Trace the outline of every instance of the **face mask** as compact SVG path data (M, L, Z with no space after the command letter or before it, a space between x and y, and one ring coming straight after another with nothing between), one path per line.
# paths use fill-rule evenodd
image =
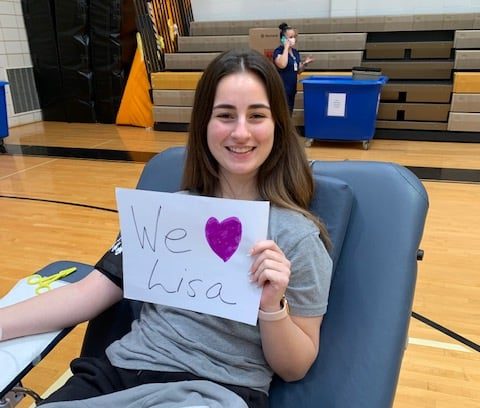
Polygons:
M291 38L289 38L290 45L293 47L295 45L296 41L297 40L293 37Z

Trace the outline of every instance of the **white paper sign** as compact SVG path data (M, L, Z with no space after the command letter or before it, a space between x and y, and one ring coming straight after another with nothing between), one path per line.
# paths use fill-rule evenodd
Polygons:
M254 325L257 320L261 289L249 281L249 273L253 258L248 254L254 243L267 238L269 207L269 202L233 200L167 193L117 188L116 193L122 235L124 286L124 294L127 298L177 307L218 316Z
M327 116L341 117L345 117L346 97L346 93L329 93L328 95Z

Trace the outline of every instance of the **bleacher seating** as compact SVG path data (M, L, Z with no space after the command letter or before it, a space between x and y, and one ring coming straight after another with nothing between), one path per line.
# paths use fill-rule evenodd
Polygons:
M315 60L302 75L350 75L354 66L381 68L383 74L389 77L389 82L383 87L377 120L377 131L389 137L401 131L413 130L436 140L448 140L454 130L456 139L480 137L471 133L480 131L480 108L467 114L470 121L478 119L479 126L472 125L467 129L455 127L455 115L468 112L452 111L452 96L456 102L457 109L465 109L466 100L479 102L480 98L473 87L468 97L453 96L454 73L480 71L480 13L444 15L386 16L302 19L288 20L290 24L298 29L299 35L297 46L302 55L311 55ZM190 36L178 37L178 52L165 54L165 71L151 74L154 103L155 129L186 129L189 120L194 89L202 71L218 53L232 48L248 46L250 28L277 28L280 20L190 22ZM301 129L303 125L303 95L300 81L293 116L296 124Z

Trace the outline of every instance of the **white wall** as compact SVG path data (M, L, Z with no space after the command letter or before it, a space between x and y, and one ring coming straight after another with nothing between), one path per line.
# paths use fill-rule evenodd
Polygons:
M244 20L267 19L284 19L318 17L328 17L330 14L330 0L258 0L254 1L250 0L191 0L192 8L195 21L227 21Z
M480 12L480 0L413 0L385 1L381 2L377 0L331 0L331 15L335 17L346 16L360 16L387 15L438 14L471 13Z
M6 68L32 67L32 63L30 55L27 36L22 13L21 0L0 0L0 80L7 81ZM15 114L13 108L9 86L5 86L8 118L9 127L40 121L42 117L40 110L21 114Z
M195 21L227 21L265 19L280 19L305 18L334 17L347 17L381 15L429 14L480 13L480 0L367 0L260 0L256 1L248 0L191 0L194 17Z

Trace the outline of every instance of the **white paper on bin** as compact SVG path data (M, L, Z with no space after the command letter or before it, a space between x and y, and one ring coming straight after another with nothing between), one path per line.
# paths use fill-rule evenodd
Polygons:
M346 99L346 93L329 93L328 95L327 116L341 117L345 117Z

